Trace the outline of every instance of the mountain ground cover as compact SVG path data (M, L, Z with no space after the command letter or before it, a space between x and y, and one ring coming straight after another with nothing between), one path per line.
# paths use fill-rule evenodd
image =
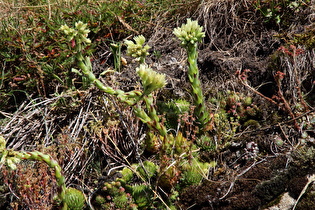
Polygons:
M118 1L75 0L5 1L1 4L0 25L0 138L6 142L1 144L0 187L0 206L4 209L228 209L314 209L313 192L315 120L314 107L314 41L314 1L310 0L240 0L195 1L177 0ZM188 46L177 38L179 28L188 20L196 20L204 35ZM155 88L157 77L164 80ZM84 39L75 37L80 33L85 34ZM138 50L143 50L141 54L132 54ZM136 47L136 51L130 50L131 46Z

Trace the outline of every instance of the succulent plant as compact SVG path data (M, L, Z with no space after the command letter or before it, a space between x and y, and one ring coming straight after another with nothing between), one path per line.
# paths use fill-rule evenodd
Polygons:
M174 29L173 33L182 41L181 44L185 47L189 45L193 45L196 47L198 42L200 42L205 35L206 34L202 31L203 29L203 27L198 25L198 22L196 21L192 21L189 17L187 20L187 23L182 25L182 26L175 29Z
M75 44L87 43L85 44L90 44L91 42L92 41L88 38L87 38L90 31L91 30L87 29L87 24L85 24L81 21L75 23L75 28L71 28L67 25L62 25L60 28L60 30L64 32L67 37L68 40L70 41L74 40L78 43Z
M140 36L135 36L134 39L135 42L129 40L125 40L125 44L127 45L127 55L129 55L138 59L141 64L145 63L145 58L148 54L149 55L148 51L150 48L150 46L148 45L144 45L145 43L145 37L142 35L138 35Z
M207 130L207 125L209 121L209 114L206 107L201 85L199 78L199 70L197 64L198 53L197 50L197 43L201 41L205 34L203 31L203 27L199 26L197 21L192 21L191 19L187 19L187 23L178 28L174 29L173 33L178 37L181 42L181 45L186 49L188 57L188 78L191 84L192 90L193 99L195 107L195 113L194 113L199 124L199 127L203 130Z
M70 187L66 189L65 196L64 200L66 205L66 209L73 210L81 210L84 208L85 204L85 197L83 193L79 190Z
M166 81L165 76L166 75L158 73L153 70L145 64L141 64L140 67L137 68L136 71L140 78L144 89L144 95L148 95L152 92L165 86L166 85Z

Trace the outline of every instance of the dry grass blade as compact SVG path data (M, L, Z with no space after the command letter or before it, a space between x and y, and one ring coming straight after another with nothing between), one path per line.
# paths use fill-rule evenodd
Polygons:
M243 0L239 1L235 0L218 0L214 1L212 0L208 0L201 3L197 12L199 15L198 20L202 22L206 33L209 38L210 42L210 46L221 48L221 43L219 43L221 37L224 37L224 42L230 42L233 37L232 37L235 31L246 31L246 27L248 27L248 20L240 18L240 13L244 12L248 9L249 5L248 0Z

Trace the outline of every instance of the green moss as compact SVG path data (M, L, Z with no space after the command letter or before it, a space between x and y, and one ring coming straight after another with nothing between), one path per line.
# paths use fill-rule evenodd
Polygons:
M246 127L251 126L253 128L259 128L260 127L260 123L256 120L250 119L251 120L247 120L244 124L245 129Z
M289 180L289 176L285 173L281 174L280 174L269 180L261 182L261 183L256 186L255 193L260 199L268 203L276 198L281 194L284 192L287 187L287 184Z
M315 28L313 25L312 27L305 29L307 30L303 33L298 34L294 34L293 37L292 44L299 45L303 45L308 49L314 49L315 47Z

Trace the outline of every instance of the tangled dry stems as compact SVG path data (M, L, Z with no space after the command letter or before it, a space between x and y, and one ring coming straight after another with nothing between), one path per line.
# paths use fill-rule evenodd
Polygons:
M56 159L62 167L66 179L66 183L72 185L76 183L77 187L84 189L88 186L94 185L93 179L98 179L102 174L102 169L92 167L103 162L107 162L104 170L105 176L111 168L128 164L129 160L140 156L139 145L139 136L144 132L142 127L132 114L131 110L121 105L98 92L92 90L82 93L82 104L74 107L69 106L67 115L61 107L56 106L60 100L68 99L73 100L74 95L64 95L47 99L38 98L33 100L23 102L14 114L0 112L9 120L1 125L1 133L8 141L8 148L30 151L37 150L42 151ZM30 207L37 205L31 194L27 194L20 188L14 188L12 192L18 192L25 197L24 202ZM33 173L38 174L47 168L38 167L39 171L32 169ZM22 175L17 181L17 186L24 181ZM100 151L103 155L103 157L98 156ZM24 170L29 170L27 166Z

